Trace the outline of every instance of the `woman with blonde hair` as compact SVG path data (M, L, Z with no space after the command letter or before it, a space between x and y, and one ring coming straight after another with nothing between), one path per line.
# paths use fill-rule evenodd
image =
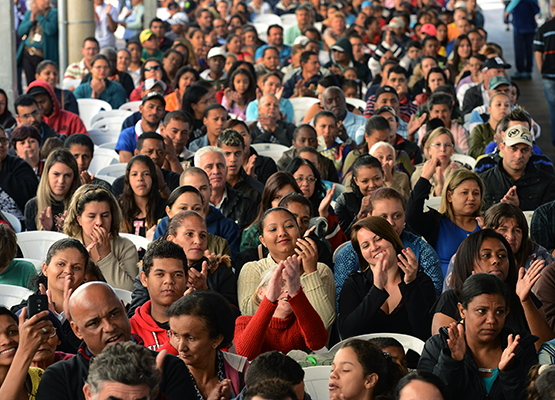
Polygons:
M28 201L24 211L26 227L28 231L38 230L55 231L61 231L63 226L64 214L68 207L73 194L80 184L80 176L77 162L72 154L67 150L62 148L58 148L49 155L45 163L41 180L38 187L36 196Z
M393 188L400 192L407 200L410 193L410 187L409 176L406 174L401 172L397 172L395 167L396 161L396 150L392 145L386 142L376 142L370 149L368 153L378 159L382 165L384 186Z
M411 177L411 185L414 191L416 184L422 175L426 164L431 164L429 168L433 167L432 173L429 179L430 185L430 196L439 196L442 192L445 180L453 170L457 169L459 164L452 163L450 158L454 154L455 140L450 130L444 127L439 127L432 131L429 135L424 145L424 154L427 160L426 162L417 166Z
M473 172L463 169L459 169L451 173L446 181L441 194L441 203L438 211L432 208L424 213L424 204L429 195L431 187L431 179L436 169L440 164L439 159L434 158L425 163L421 176L415 185L407 204L407 216L406 221L410 229L415 233L424 237L429 244L435 249L440 259L444 276L446 275L450 259L456 252L462 241L470 234L480 229L477 219L481 214L485 189L484 184L480 177Z
M64 226L64 233L82 242L89 252L92 260L99 268L107 282L113 287L132 291L133 281L139 272L137 267L138 257L135 245L128 239L119 236L119 229L122 222L122 215L118 204L114 196L104 188L93 185L83 185L75 193L70 204Z

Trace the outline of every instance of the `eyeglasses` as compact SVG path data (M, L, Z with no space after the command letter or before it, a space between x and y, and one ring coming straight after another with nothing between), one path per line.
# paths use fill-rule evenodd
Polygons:
M437 149L441 148L448 149L453 147L453 144L451 143L444 143L446 144L438 143L433 143L431 146Z
M4 137L3 137L1 138L0 139L0 144L5 146L9 144L9 139Z
M156 70L154 71L161 70L161 67L157 65L158 66L155 66L145 67L145 71L149 71Z
M309 183L313 183L317 180L313 177L295 177L295 179L297 182L301 182L306 181Z

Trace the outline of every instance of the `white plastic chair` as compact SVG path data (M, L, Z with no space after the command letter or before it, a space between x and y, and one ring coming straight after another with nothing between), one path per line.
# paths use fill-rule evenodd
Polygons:
M128 306L131 302L132 296L132 292L130 291L118 288L113 288L113 289L118 297L118 298L124 302L125 306Z
M31 290L21 287L12 285L0 284L0 305L4 305L8 308L19 304L23 301L27 300L29 296L33 294Z
M62 89L67 90L71 87L73 87L75 88L81 84L82 79L76 78L78 79L72 79L67 81L62 85Z
M121 176L125 175L127 163L119 163L115 164L109 165L99 170L98 170L97 174L100 176L101 175L105 175L117 178Z
M353 339L369 340L370 339L383 337L394 338L402 344L406 353L409 349L414 351L420 355L423 350L425 342L420 339L406 334L392 333L375 333L369 334L361 335L349 338L342 341L333 346L330 350L329 353L337 352L344 342Z
M110 176L106 175L102 175L96 174L95 177L96 178L103 180L107 182L111 185L113 185L113 184L118 177Z
M105 119L120 119L122 124L125 119L133 114L131 111L127 110L122 110L118 109L118 110L105 111L93 116L91 120L91 126L93 126L95 122Z
M8 212L4 211L2 213L10 224L16 233L17 233L21 232L22 228L21 223L14 215Z
M115 164L119 164L119 156L114 150L99 148L95 150L94 155L89 166L88 170L90 174L96 174L105 167Z
M77 99L79 110L79 115L84 124L88 131L91 127L91 121L93 116L94 116L103 110L108 111L112 110L112 106L108 102L98 99Z
M139 111L139 107L142 103L142 101L140 100L138 101L133 101L125 103L119 107L119 110L127 110L132 112L133 113Z
M284 152L289 148L281 144L267 143L258 143L251 146L257 151L257 153L260 155L272 158L276 162L280 159Z
M523 211L523 213L526 219L529 228L531 225L531 223L534 211Z
M305 115L312 105L317 103L320 101L316 98L306 97L301 97L299 98L293 98L289 99L292 104L294 111L294 118L293 122L295 125L299 125L303 123L303 119Z
M429 199L425 200L424 207L424 212L428 211L428 208L432 208L438 211L441 203L441 196L437 196L435 197L430 197Z
M332 256L332 260L334 264L336 259L336 258L340 250L347 246L352 241L347 241L338 246L334 252Z
M296 14L284 14L280 16L280 20L281 19L283 25L288 25L288 26L297 24Z
M14 260L18 260L25 261L32 263L34 265L38 275L39 274L42 272L43 261L39 260L40 259L22 258L17 258Z
M325 65L326 64L330 61L330 57L329 52L324 50L320 50L318 54L319 61L321 65Z
M93 129L88 130L88 134L91 139L95 145L100 146L104 144L111 143L117 143L118 137L119 139L120 130L116 131Z
M255 28L260 39L265 42L267 41L267 29L269 25L265 23L252 23L251 25Z
M451 161L456 161L464 165L469 165L473 170L476 164L476 159L469 155L461 154L454 154L450 157Z
M303 369L305 373L304 380L305 389L313 400L329 400L329 378L331 369L329 365L327 366L318 366L308 367Z
M137 235L126 233L120 233L119 235L124 238L129 239L136 246L137 250L142 249L146 250L151 241L144 237Z
M260 14L253 17L253 23L266 24L268 28L268 26L275 24L281 25L282 23L282 19L278 16L274 14Z
M113 141L115 142L102 143L104 144L98 145L98 148L105 149L115 150L117 143L117 141Z
M111 117L113 118L107 118L98 120L91 125L91 130L110 131L118 134L118 137L122 129L121 129L123 121L119 118Z
M61 232L45 231L30 231L28 232L23 232L17 233L17 243L21 250L25 258L41 260L45 259L46 254L51 245L58 240L69 237Z
M352 98L346 98L346 103L364 111L366 107L366 103L364 100Z

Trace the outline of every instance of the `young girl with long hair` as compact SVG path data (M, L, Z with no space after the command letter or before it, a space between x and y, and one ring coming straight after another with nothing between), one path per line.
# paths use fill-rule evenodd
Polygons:
M256 82L254 77L246 70L241 68L234 71L229 81L229 87L224 90L224 96L221 102L222 106L226 107L229 113L233 113L240 119L246 120L246 111L248 104L256 99Z

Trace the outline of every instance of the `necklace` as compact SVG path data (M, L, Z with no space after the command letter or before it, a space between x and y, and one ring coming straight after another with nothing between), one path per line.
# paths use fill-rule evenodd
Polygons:
M483 368L478 368L479 372L484 373L492 373L493 371L493 369Z

